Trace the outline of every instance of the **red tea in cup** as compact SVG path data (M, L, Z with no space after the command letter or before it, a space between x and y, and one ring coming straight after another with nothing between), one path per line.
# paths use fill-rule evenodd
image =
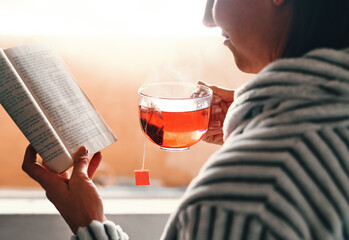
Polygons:
M141 126L144 132L151 141L166 150L183 150L188 148L201 140L204 136L208 129L212 96L212 90L208 87L196 84L180 82L162 82L144 85L139 91L139 113Z

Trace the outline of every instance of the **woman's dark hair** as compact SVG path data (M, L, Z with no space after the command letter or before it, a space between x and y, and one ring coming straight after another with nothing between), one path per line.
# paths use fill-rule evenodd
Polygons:
M282 57L297 57L302 55L311 50L318 48L328 48L341 49L349 46L349 0L291 0L293 3L293 13L288 34L288 39L284 48Z

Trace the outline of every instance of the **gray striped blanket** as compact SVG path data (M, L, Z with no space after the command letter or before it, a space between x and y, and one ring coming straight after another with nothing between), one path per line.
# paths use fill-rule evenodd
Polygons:
M314 240L349 239L349 49L340 51L325 49L313 51L300 58L279 60L269 65L258 75L236 91L235 100L228 112L224 125L225 142L222 148L209 159L188 188L177 211L170 218L162 237L167 240L181 239L192 240L257 239L310 239Z

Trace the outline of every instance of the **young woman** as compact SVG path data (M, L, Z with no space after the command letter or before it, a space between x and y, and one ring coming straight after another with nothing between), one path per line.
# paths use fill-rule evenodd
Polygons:
M222 110L213 116L206 141L223 144L222 148L210 158L188 188L177 210L172 214L161 238L170 240L181 239L212 239L216 240L231 239L349 239L349 1L343 0L208 0L204 20L208 27L221 27L225 45L232 51L237 66L244 72L259 74L235 92L212 86L215 96L214 107ZM101 154L96 154L89 162L86 156L87 149L82 147L76 155L73 173L70 179L66 174L56 175L37 163L35 151L29 145L24 160L23 169L46 190L48 199L53 202L75 234L74 239L128 239L127 234L118 226L105 219L101 200L91 179L101 159ZM226 110L233 100L233 104Z

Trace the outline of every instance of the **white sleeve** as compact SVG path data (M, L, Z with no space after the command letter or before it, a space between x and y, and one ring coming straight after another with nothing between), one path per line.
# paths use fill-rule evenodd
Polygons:
M88 227L79 227L76 235L72 236L71 240L95 240L93 239L102 240L129 240L129 236L125 233L119 225L115 225L112 221L98 222L100 221L93 220Z

